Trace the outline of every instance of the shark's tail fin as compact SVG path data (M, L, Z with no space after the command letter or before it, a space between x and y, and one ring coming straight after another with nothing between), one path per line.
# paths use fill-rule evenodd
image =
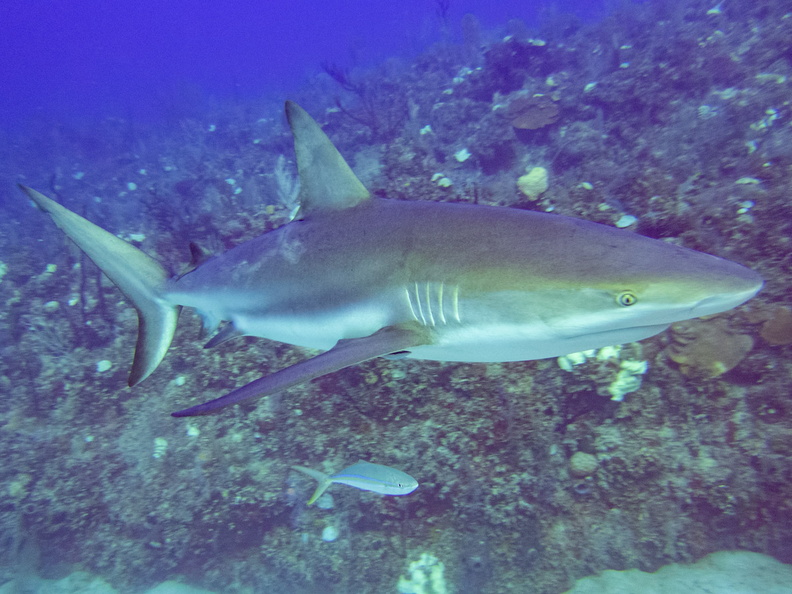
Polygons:
M324 473L306 467L293 465L291 468L308 475L317 480L318 484L313 494L307 502L307 505L312 505L327 489L332 484L332 480L330 476Z
M113 282L137 309L139 323L139 331L133 365L129 378L129 385L133 386L149 376L161 362L172 340L175 330L180 307L167 303L158 294L169 276L165 269L155 260L137 248L83 218L33 189L20 185L20 187L37 206L50 215L55 223Z

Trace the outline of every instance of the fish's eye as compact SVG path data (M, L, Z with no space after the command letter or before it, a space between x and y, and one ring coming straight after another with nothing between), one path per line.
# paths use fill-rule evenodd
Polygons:
M627 307L633 305L637 302L637 298L635 294L628 291L626 291L619 294L616 299L617 303L622 306Z

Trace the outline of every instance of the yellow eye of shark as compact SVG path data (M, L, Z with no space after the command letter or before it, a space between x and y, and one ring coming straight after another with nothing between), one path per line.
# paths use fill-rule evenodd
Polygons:
M633 305L637 302L637 297L633 292L626 291L619 294L616 299L617 303L622 306L627 307Z

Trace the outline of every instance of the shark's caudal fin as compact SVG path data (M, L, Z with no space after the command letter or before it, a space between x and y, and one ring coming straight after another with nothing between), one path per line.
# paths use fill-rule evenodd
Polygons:
M314 119L296 103L287 100L285 110L293 135L300 182L300 209L298 217L305 217L314 212L325 210L339 210L351 207L370 198L370 193L355 175L341 155Z
M291 468L307 475L318 481L318 484L313 494L307 502L307 505L312 505L331 485L333 481L329 475L306 467L294 465Z
M21 185L19 186L36 205L51 216L56 225L99 267L122 292L136 308L139 320L139 332L133 364L128 385L133 386L149 376L161 362L172 340L175 330L180 307L169 304L158 296L158 291L170 276L158 262L135 247L92 223L33 189Z

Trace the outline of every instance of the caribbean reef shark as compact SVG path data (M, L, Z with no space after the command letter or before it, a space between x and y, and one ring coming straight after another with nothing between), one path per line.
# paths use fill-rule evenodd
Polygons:
M300 181L300 218L201 263L184 275L172 276L155 259L34 190L20 186L120 289L138 311L139 332L129 386L148 378L162 360L172 340L181 306L196 308L208 329L217 329L222 320L229 324L206 345L210 347L235 336L250 335L326 351L319 355L253 381L217 399L173 413L177 417L204 414L247 399L267 395L374 357L396 354L415 359L470 362L498 362L544 358L638 340L658 334L674 322L725 311L755 296L763 280L752 270L723 259L592 222L557 215L500 207L373 198L316 122L298 104L286 102L286 114L293 133Z

